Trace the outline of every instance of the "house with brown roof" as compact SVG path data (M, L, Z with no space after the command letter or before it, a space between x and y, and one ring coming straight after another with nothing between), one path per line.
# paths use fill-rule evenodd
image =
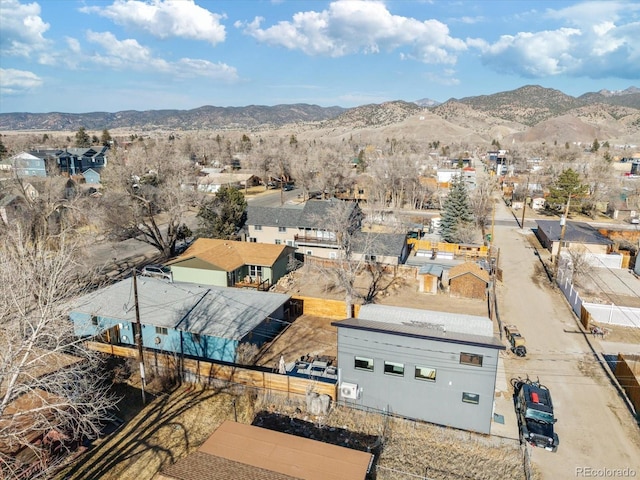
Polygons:
M487 295L487 290L490 280L489 272L481 268L477 263L471 262L466 262L449 269L449 284L450 294L454 296L478 299L486 299Z
M261 289L265 290L287 273L290 257L294 252L296 248L285 245L252 243L219 239L199 238L180 256L168 264L171 268L174 282L185 282L226 287L235 287Z
M229 421L225 421L195 452L167 467L154 477L154 480L222 480L235 479L258 480L364 480L372 465L373 454L254 426Z

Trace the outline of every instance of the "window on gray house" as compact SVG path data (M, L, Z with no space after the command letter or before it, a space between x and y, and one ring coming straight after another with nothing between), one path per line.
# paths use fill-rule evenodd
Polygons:
M466 403L477 404L479 403L479 394L471 393L467 392L463 392L462 395L462 402Z
M460 362L461 364L477 366L482 366L483 362L483 357L482 355L467 353L460 353Z
M432 381L436 381L436 368L417 366L415 368L415 378L419 380Z
M91 319L91 323L93 326L97 326L98 324L98 317L96 316L92 316Z
M385 361L384 364L384 373L389 375L404 376L404 364L395 362Z
M375 370L374 369L374 359L370 358L355 356L354 359L354 365L355 369L371 371Z

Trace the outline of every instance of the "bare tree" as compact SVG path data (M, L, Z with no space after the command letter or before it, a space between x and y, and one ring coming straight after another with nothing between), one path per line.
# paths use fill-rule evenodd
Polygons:
M0 477L15 478L27 471L29 478L49 478L59 456L83 438L96 436L108 411L114 404L99 358L74 337L73 327L67 316L69 299L82 289L78 280L81 266L74 258L75 247L67 243L64 232L58 235L54 250L48 249L49 242L44 239L35 243L19 224L14 224L1 231L0 267L0 352ZM17 453L31 451L37 460L34 464L23 464Z
M107 228L128 232L128 236L135 236L154 247L166 258L173 256L175 252L176 242L190 233L184 222L189 206L197 204L201 195L197 194L196 177L197 171L192 162L174 151L171 145L163 144L148 144L144 143L126 151L118 150L110 159L110 167L105 173L105 194L103 198L104 218Z
M366 233L361 230L361 211L354 203L332 199L333 203L324 219L316 219L334 236L338 247L335 262L330 265L320 264L319 268L326 277L333 279L336 285L344 291L347 317L353 316L353 305L356 300L361 300L368 303L373 301L378 293L388 288L397 278L393 275L389 278L383 265L377 262L374 257L377 236L373 233Z
M485 239L486 230L486 226L489 222L494 208L494 194L498 191L498 187L494 178L488 175L483 175L478 178L476 186L470 193L470 202L476 224L481 230L482 238ZM475 233L471 236L476 237Z

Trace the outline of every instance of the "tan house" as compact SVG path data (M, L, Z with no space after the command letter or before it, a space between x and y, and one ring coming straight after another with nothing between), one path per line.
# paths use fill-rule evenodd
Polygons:
M373 454L250 425L225 420L215 431L196 451L165 468L153 480L217 480L240 479L271 480L364 480L369 472L373 461Z
M295 249L284 245L252 243L218 239L199 238L180 256L168 264L171 268L173 281L194 283L227 287L236 287L260 289L266 289L277 281L288 272L289 260Z
M449 282L450 294L453 296L477 299L487 299L487 288L490 281L490 277L488 272L480 267L477 263L471 262L466 262L449 269Z

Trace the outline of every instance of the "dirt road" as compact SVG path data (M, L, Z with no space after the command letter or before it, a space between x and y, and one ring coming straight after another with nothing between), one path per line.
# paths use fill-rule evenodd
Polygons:
M504 322L515 323L527 340L528 355L524 360L512 357L505 360L505 367L508 377L528 375L538 379L550 389L558 421L556 428L560 438L560 444L557 454L536 448L532 449L532 460L544 479L552 480L595 476L599 478L620 478L613 469L632 469L636 477L640 477L640 429L595 358L585 337L579 329L574 315L559 290L552 287L529 240L532 234L530 229L521 230L504 204L500 202L497 207L496 218L502 221L495 228L495 243L500 249L500 266L503 270L503 284L498 288L500 315Z

